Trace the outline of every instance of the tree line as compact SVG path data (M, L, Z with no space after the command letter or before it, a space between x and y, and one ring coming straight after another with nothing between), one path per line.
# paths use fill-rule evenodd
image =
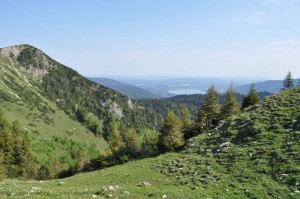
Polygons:
M242 106L238 103L233 84L231 84L227 92L226 92L223 105L220 102L220 96L213 85L209 88L205 99L201 107L198 109L196 121L193 123L189 109L186 107L182 108L179 115L175 114L172 110L165 118L158 132L155 130L145 130L142 132L138 132L133 128L128 130L115 127L109 141L109 145L107 151L102 151L97 159L83 165L78 171L83 171L91 169L98 169L142 158L154 156L169 151L174 151L185 144L185 140L203 132L204 130L214 128L221 119L225 119L240 112L240 110L255 104L260 100L259 96L255 89L253 83L248 94L243 99Z
M33 161L32 156L30 152L27 137L22 133L19 122L15 121L11 124L5 119L2 111L0 109L0 179L7 177L14 178L19 177L30 178L34 175L32 168Z
M254 105L260 101L259 95L255 89L254 83L252 83L249 90L248 94L244 96L241 104L238 103L237 96L233 84L230 85L225 95L225 99L223 104L220 103L220 96L217 91L213 85L208 89L206 97L202 105L198 110L196 119L194 123L192 123L191 117L188 109L186 108L181 110L181 116L177 116L173 111L169 113L164 121L160 130L160 133L158 145L161 151L173 151L181 146L185 143L185 139L188 139L201 133L207 130L215 128L218 124L220 120L225 120L230 117L237 114L241 111L246 108ZM283 84L283 90L293 88L295 85L295 81L292 77L290 70L284 79ZM300 86L300 79L299 84Z
M185 140L197 135L209 129L215 128L218 124L220 120L226 119L238 113L242 110L259 102L260 98L254 87L254 84L252 84L248 93L243 99L241 106L237 100L237 94L232 83L230 85L225 95L224 103L221 106L219 94L213 84L208 90L206 97L202 105L198 110L196 119L193 124L188 108L182 109L180 116L177 116L174 112L170 112L164 121L160 130L160 133L158 146L161 151L173 151L182 146L185 142Z

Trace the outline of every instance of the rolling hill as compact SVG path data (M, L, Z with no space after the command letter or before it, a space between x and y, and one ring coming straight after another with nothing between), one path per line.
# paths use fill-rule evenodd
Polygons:
M131 98L135 99L150 98L160 98L160 96L152 94L152 93L144 89L125 83L111 79L107 78L91 78L87 78L92 81L100 84L117 91L118 92L128 96Z
M11 180L4 181L0 194L4 197L11 196L16 198L26 196L33 198L46 197L58 197L87 198L91 197L110 198L214 198L300 198L300 160L299 156L300 146L300 86L265 98L262 102L246 109L241 113L221 122L218 127L190 139L182 150L152 158L141 160L88 173L83 173L69 178L42 182L34 181L27 182Z
M259 92L264 92L264 91L272 93L277 93L281 91L283 87L283 80L268 80L266 81L254 83L255 89ZM242 94L247 94L251 85L252 84L247 84L245 85L244 85L236 87L237 92L241 93ZM294 82L296 86L297 85L299 80L297 79L296 78Z

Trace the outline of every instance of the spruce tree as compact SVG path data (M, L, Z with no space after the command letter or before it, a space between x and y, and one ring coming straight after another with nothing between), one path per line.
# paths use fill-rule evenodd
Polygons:
M76 164L76 172L80 172L84 171L84 170L86 166L89 162L89 158L88 151L85 149L83 150L79 153L79 157L78 160Z
M128 152L130 156L137 158L139 156L140 150L140 142L139 142L137 134L135 129L131 128L133 129L130 129L126 136L126 146L127 152Z
M20 134L21 129L20 124L17 120L13 122L12 127L12 132L14 137L18 137Z
M252 106L260 101L259 95L258 94L255 89L254 83L252 83L250 89L248 93L243 99L242 105L241 109L248 108L246 107Z
M0 147L0 181L2 181L6 176L6 171L7 173L6 167L4 163L4 153Z
M181 111L181 117L182 127L182 131L184 135L185 139L187 139L191 137L192 131L192 126L191 115L189 109L186 107L184 107Z
M51 155L49 162L50 164L48 168L49 170L49 177L50 179L57 178L59 173L61 170L61 166L62 166L60 161L58 157L58 156L53 155L52 157Z
M283 87L284 86L282 90L289 89L293 87L294 87L294 79L292 77L291 71L289 71L284 79L283 83Z
M34 176L35 171L34 170L33 160L32 156L30 152L29 145L28 141L26 137L23 137L20 143L19 148L19 153L20 155L19 160L19 164L22 168L23 174L23 176L27 177L31 177Z
M200 109L199 109L196 116L197 116L197 117L194 124L194 132L195 134L199 134L203 132L205 130L206 126L206 112L204 110Z
M236 98L236 92L235 92L233 84L231 83L227 92L226 93L225 101L221 109L221 115L223 119L227 118L233 115L238 113L240 110L240 108Z
M162 126L160 130L159 143L160 149L163 151L173 151L184 144L184 137L182 131L181 133L182 127L181 122L179 118L174 112L170 112L166 118L163 122Z
M220 107L219 96L213 84L209 89L208 89L206 98L201 108L205 113L206 115L206 127L209 128L213 127L219 120L220 114Z
M124 146L124 144L122 136L119 130L117 129L115 129L110 140L109 144L109 148L113 154L115 154L119 152Z
M155 155L158 153L157 142L158 144L158 133L156 131L146 130L143 134L142 144L141 145L141 156L143 157L147 157Z
M6 165L10 165L14 163L15 159L15 151L14 140L12 135L9 129L7 128L5 128L4 131L4 151L5 157L4 161Z
M12 129L12 134L14 141L14 164L19 165L21 164L21 160L23 155L22 148L22 138L20 134L21 129L20 124L18 121L14 121L12 125L11 131Z

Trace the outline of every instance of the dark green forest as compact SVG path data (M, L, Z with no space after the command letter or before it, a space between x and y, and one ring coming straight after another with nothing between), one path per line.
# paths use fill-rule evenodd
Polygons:
M142 99L138 100L142 105L151 109L156 112L161 114L164 117L166 117L168 113L172 111L178 115L179 115L181 111L184 107L188 108L192 116L192 120L195 120L196 118L198 108L202 105L207 95L205 94L194 94L192 95L180 95L168 98L156 99ZM271 95L271 93L265 92L258 92L260 99L262 99L266 97L267 96ZM244 95L237 93L236 92L236 96L238 103L242 103ZM225 94L219 94L220 102L222 104L224 103L225 99Z

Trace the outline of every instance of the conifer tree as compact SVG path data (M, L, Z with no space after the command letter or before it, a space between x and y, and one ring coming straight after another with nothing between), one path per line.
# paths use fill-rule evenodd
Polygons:
M0 108L0 129L4 129L3 128L6 124L6 122L4 118L3 112Z
M158 152L157 144L158 142L158 133L156 131L146 130L143 135L143 137L141 147L141 156L144 157L148 157L154 155L156 155Z
M84 171L85 168L89 161L89 158L88 151L85 149L83 150L79 153L79 157L76 165L76 172L80 172Z
M49 178L52 179L58 177L58 175L61 170L61 163L58 157L56 156L51 156L49 162L50 164L48 168L49 170Z
M259 95L258 94L255 89L254 83L252 83L250 89L248 93L243 99L242 105L241 109L248 108L246 107L252 106L260 101Z
M292 77L291 71L289 71L284 79L283 83L283 87L284 86L282 90L289 89L293 87L294 87L294 79Z
M4 163L4 153L0 147L0 181L2 181L6 176L6 171L7 173L6 168L6 167Z
M10 165L14 163L15 158L14 155L15 155L14 150L14 140L12 135L8 128L5 128L4 131L4 152L5 156L4 161L6 165Z
M205 130L206 126L206 112L204 110L200 109L199 109L196 116L197 116L196 121L195 119L194 129L195 133L194 131L195 134L199 134L203 132Z
M227 92L226 91L226 96L225 101L221 109L221 114L223 119L227 118L233 115L238 113L240 110L240 108L236 98L236 92L235 92L233 84L231 83Z
M220 114L220 107L219 96L213 84L209 89L208 89L206 98L201 108L205 113L206 115L206 127L209 128L210 128L218 122Z
M12 125L11 132L12 130L12 134L14 141L14 164L19 165L21 164L21 159L25 157L23 157L22 146L22 138L20 134L21 129L20 124L18 121L14 121Z
M123 148L124 144L122 136L119 130L116 128L113 133L109 143L109 148L113 154L117 153L118 152Z
M20 144L19 149L19 153L20 155L18 164L22 167L23 175L23 176L27 177L31 177L33 176L35 171L34 170L33 161L31 153L30 153L28 141L26 137L23 137Z
M20 124L17 120L13 122L12 127L12 132L14 137L18 137L20 134L21 129Z
M126 139L126 147L129 154L133 157L138 157L140 152L140 143L137 136L136 130L132 128L132 130L131 128L127 134Z
M181 117L182 127L182 131L184 135L185 139L187 139L191 137L192 131L192 126L191 115L189 109L186 107L184 107L181 111Z
M163 151L173 151L184 144L184 137L182 131L181 133L182 127L182 126L181 122L179 118L174 112L170 112L167 116L165 120L163 122L162 126L160 130L159 143L160 149Z

